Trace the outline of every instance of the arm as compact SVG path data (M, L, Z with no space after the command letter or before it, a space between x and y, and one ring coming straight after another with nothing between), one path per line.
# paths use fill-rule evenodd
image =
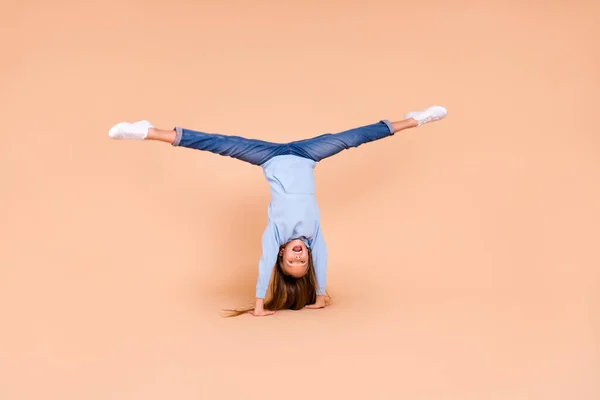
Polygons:
M312 245L312 252L313 262L317 284L317 299L315 305L308 305L307 308L322 308L325 306L325 302L327 279L328 251L320 225L317 229Z
M277 256L279 251L279 245L276 234L275 227L271 222L269 222L262 236L262 254L259 261L258 272L258 277L256 287L256 301L254 315L269 315L274 313L268 310L264 310L264 301L273 269L277 260Z

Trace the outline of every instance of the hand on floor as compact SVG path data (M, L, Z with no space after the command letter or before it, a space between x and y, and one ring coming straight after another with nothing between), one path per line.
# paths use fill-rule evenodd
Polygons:
M317 309L324 308L326 305L325 296L317 296L316 302L314 304L306 305L305 308L312 309Z
M260 317L263 316L267 316L275 314L275 311L266 310L262 309L255 309L249 312L249 313L254 316Z

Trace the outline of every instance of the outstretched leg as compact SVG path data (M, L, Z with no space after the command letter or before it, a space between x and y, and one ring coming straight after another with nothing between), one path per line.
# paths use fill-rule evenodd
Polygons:
M254 165L261 165L275 156L283 154L286 150L286 145L255 139L250 139L238 136L201 132L177 127L175 130L175 139L172 145L207 151L224 156L228 156L234 158L247 162Z
M385 120L378 123L368 125L333 134L329 133L308 139L301 140L290 143L290 147L295 154L311 159L317 162L334 155L344 150L359 146L366 143L382 139L393 135L395 131L391 122Z
M156 129L147 121L139 121L134 123L123 122L116 125L109 131L109 136L114 139L154 140L168 143L174 146L178 146L205 151L224 156L228 156L255 165L260 165L277 155L283 154L286 149L285 145L253 139L249 139L238 136L201 132L177 127L172 130Z
M411 112L406 115L404 120L393 122L387 120L383 120L377 123L356 128L333 134L324 134L313 138L293 142L289 145L295 154L311 159L317 162L334 155L344 150L359 146L366 143L382 139L391 136L400 131L411 128L417 127L429 122L436 121L445 117L448 114L445 108L438 106L434 106L419 112Z

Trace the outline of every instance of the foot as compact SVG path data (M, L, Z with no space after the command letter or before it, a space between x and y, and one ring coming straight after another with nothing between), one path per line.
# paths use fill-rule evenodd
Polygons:
M125 139L138 140L144 140L148 135L148 130L154 126L148 121L143 120L136 122L132 123L128 122L121 122L113 126L109 131L109 137L113 139L121 140Z
M444 107L440 106L432 106L422 111L417 111L406 114L405 119L409 119L411 118L417 121L419 126L431 122L443 119L447 115L447 111Z

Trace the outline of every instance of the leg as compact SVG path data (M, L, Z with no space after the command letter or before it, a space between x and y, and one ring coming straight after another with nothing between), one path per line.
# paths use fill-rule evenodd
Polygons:
M296 154L313 160L317 162L347 149L391 136L400 131L407 129L418 127L424 124L442 119L447 115L447 111L444 107L438 106L433 106L421 111L410 112L406 115L404 120L393 122L386 120L381 121L378 123L352 129L342 132L334 134L326 134L309 139L302 140L290 143L289 147Z
M145 140L152 140L159 141L171 144L173 144L176 139L176 130L168 130L153 128L148 128L148 134Z
M392 123L385 120L377 123L356 128L333 134L325 134L309 139L297 141L290 143L290 147L296 154L313 160L317 162L334 155L344 150L359 146L366 143L382 139L391 136L399 130L418 125L415 120Z
M261 165L273 157L283 154L286 149L286 145L254 139L250 139L238 136L202 132L176 127L174 131L175 135L172 145L211 152L219 155L231 157L255 165Z
M134 123L123 122L116 125L109 131L109 136L114 139L154 140L169 143L174 146L178 146L207 151L224 156L228 156L255 165L260 165L277 155L283 154L288 146L254 139L247 139L243 137L200 132L177 127L172 130L156 129L147 121L139 121Z

